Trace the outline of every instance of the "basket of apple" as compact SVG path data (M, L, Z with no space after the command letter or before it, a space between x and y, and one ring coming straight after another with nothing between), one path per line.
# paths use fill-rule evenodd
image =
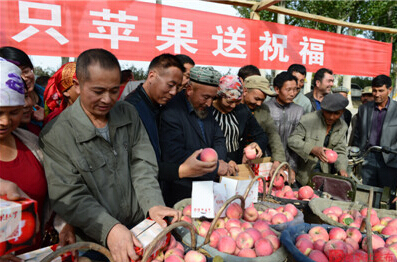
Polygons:
M197 234L197 243L200 248L205 250L211 257L220 256L226 261L284 261L286 257L285 250L280 246L279 233L271 228L267 222L263 220L259 220L255 222L250 222L242 220L244 207L245 197L236 195L226 201L215 217L211 222L207 220L202 221L193 219L192 223L195 225ZM187 232L183 229L179 228L178 233L182 238L183 242L188 244L189 239L185 236ZM189 221L188 216L191 206L187 205L183 210L183 215L182 219ZM240 205L234 202L232 202L238 199L240 200ZM225 211L226 218L220 218Z
M285 172L280 172L281 168L285 166L288 170L288 174L291 173L289 164L287 162L283 162L275 171L273 176L269 183L266 184L266 188L263 189L266 194L266 199L272 199L276 200L279 204L286 204L290 203L294 205L300 209L308 208L309 201L315 198L319 198L322 192L318 191L314 191L312 187L308 186L304 186L298 189L292 189L291 184L287 175Z
M336 226L346 226L359 228L367 215L368 208L361 204L351 202L339 201L327 199L315 199L309 203L309 206L313 213L313 214L317 216L320 222ZM370 214L370 220L372 231L385 235L392 235L397 234L397 212L392 210L378 209L371 209Z
M283 231L281 238L281 242L288 251L288 261L309 262L325 262L329 261L338 262L355 262L359 261L388 262L397 262L397 235L383 238L377 235L367 236L363 234L356 228L350 228L346 229L329 225L307 224L301 224L294 227L290 227ZM372 260L367 260L369 256Z

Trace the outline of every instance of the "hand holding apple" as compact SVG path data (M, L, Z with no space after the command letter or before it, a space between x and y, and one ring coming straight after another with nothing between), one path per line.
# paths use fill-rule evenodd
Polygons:
M323 162L328 163L328 161L327 157L325 153L326 150L328 150L328 148L315 146L315 147L312 148L311 153L312 154L318 158L319 158L319 160Z
M262 155L262 151L258 144L255 141L244 148L243 164L244 163L247 161L244 158L244 157L249 160L252 160L256 158L260 158Z
M201 155L204 150L200 149L201 150L197 150L183 162L180 166L178 171L179 177L179 178L192 177L198 177L212 172L216 169L217 165L217 161L209 161L211 162L200 161L198 158L199 156L208 159L208 153L204 153L204 155ZM215 149L212 154L216 153Z
M200 160L206 162L213 162L218 160L218 156L216 151L214 149L210 148L204 148L200 154Z
M334 151L330 149L329 150L325 150L325 154L327 158L329 164L330 163L335 163L338 157L338 154Z

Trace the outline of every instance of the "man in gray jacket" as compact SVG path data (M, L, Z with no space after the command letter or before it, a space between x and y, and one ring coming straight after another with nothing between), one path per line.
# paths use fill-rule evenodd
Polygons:
M44 163L50 200L55 212L76 228L76 235L80 240L97 242L109 248L116 262L127 262L138 259L134 251L134 245L140 245L129 229L139 223L148 215L162 226L167 225L163 219L166 216L174 216L174 221L179 219L180 212L165 206L157 179L158 168L154 151L144 127L135 108L127 102L116 102L119 94L120 76L121 71L117 58L108 51L101 49L92 49L84 52L77 58L75 86L80 90L80 98L55 119L45 126L40 135L40 145L44 153Z
M298 155L293 151L287 147L288 139L298 124L304 112L303 108L292 102L295 96L297 85L297 78L288 72L282 72L275 77L273 85L277 96L264 103L270 108L270 113L273 119L281 139L286 156L287 161L290 165L292 169L291 172L291 181L295 181L295 173L297 170Z

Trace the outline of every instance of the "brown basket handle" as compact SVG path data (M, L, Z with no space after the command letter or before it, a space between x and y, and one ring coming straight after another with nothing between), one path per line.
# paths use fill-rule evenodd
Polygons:
M98 244L91 242L78 242L63 247L58 249L45 257L40 261L43 262L50 262L59 256L65 253L70 252L77 250L84 249L88 249L96 251L102 254L108 258L110 262L114 262L113 258L109 250L106 248Z
M240 199L241 201L241 205L243 212L245 208L245 199L243 196L239 195L234 195L234 196L230 198L225 202L216 215L212 222L203 244L198 248L200 248L205 245L209 243L210 239L210 237L213 231L218 220L222 214L223 212L230 203L237 199Z
M165 236L174 229L178 227L186 227L190 230L191 238L191 246L195 251L196 247L196 238L195 231L193 225L185 221L180 221L170 225L167 227L157 236L155 238L147 247L144 253L142 258L142 262L146 262L147 261L154 250L158 242Z
M268 193L265 195L270 196L273 186L273 184L275 179L279 174L280 169L284 166L287 166L288 168L288 180L290 180L291 176L291 169L290 165L286 162L282 162L277 168L274 173L270 182ZM289 185L291 185L290 181L287 181Z
M247 188L244 194L243 195L244 199L246 199L251 189L254 184L258 179L262 179L263 183L263 185L266 189L266 184L265 177L261 176L257 176L253 178ZM265 201L266 194L263 194L262 199L261 201Z

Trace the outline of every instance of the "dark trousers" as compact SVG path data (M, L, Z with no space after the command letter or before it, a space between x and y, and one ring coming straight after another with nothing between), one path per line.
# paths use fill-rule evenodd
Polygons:
M396 190L397 184L397 168L387 167L383 159L382 153L378 152L370 152L367 156L362 166L361 174L363 180L363 184L373 186L379 187L383 187L387 186L391 188L392 190Z

